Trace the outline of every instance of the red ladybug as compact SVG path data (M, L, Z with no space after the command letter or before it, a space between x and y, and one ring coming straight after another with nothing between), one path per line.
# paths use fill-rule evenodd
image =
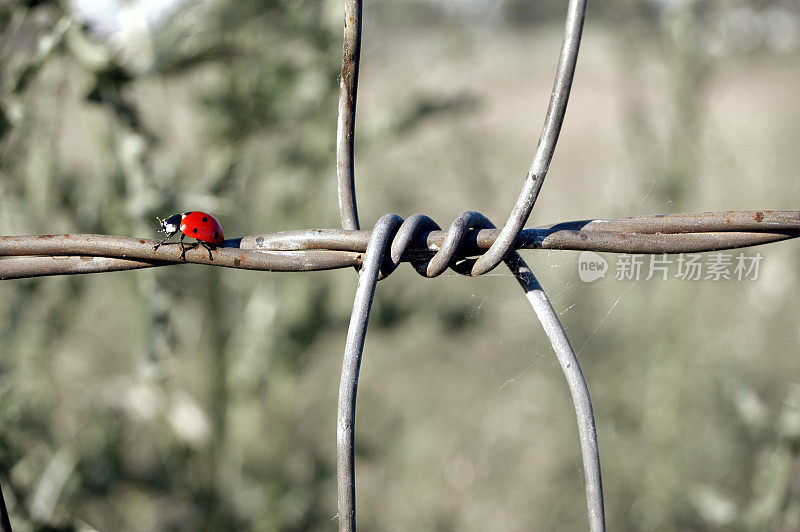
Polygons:
M161 226L161 231L167 235L165 239L155 245L153 249L156 249L179 231L182 233L180 237L181 253L181 259L185 261L185 248L183 239L187 236L197 239L198 243L208 250L210 260L213 260L211 246L217 246L223 243L224 239L223 231L219 222L209 214L199 211L191 211L178 214L174 214L164 220L158 219Z

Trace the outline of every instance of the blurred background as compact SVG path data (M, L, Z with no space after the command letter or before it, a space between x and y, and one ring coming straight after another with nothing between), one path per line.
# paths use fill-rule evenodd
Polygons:
M339 369L356 280L353 270L297 274L239 271L191 266L80 276L0 282L0 479L16 530L330 530L336 528L335 425ZM0 234L97 233L156 238L156 217L191 209L207 210L220 219L228 237L339 224L335 177L335 125L343 10L342 1L216 0L0 0ZM763 255L757 280L741 281L579 281L576 252L525 253L558 310L581 360L595 403L609 527L614 530L800 530L800 272L800 244L790 241L747 251ZM586 527L577 430L565 381L542 331L513 278L501 268L476 280L449 274L427 281L405 267L379 285L362 367L356 443L359 523L366 530L578 530ZM569 110L551 170L529 225L599 217L735 209L797 209L800 196L800 0L613 0L591 3ZM566 8L564 1L376 0L366 3L355 165L362 226L369 227L382 213L426 213L445 226L462 210L480 210L499 224L505 220L533 156L552 84Z

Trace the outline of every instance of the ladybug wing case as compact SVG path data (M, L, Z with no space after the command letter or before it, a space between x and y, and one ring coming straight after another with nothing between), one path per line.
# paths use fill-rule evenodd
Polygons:
M192 211L184 214L181 223L180 230L186 235L202 241L217 245L221 244L224 240L224 236L222 228L218 221L213 217L205 213L198 211Z

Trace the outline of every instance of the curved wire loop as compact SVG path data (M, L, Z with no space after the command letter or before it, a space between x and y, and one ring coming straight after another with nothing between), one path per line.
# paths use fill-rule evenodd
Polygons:
M365 259L359 274L359 279L347 337L340 382L337 419L337 475L339 531L355 531L355 502L354 441L355 411L358 380L361 360L369 317L383 257L396 230L403 220L398 215L386 214L377 222L368 245Z
M518 253L514 251L506 257L505 262L523 289L539 320L552 346L567 381L576 414L581 448L589 526L592 532L605 532L605 518L598 442L592 405L588 387L569 339L549 299L533 273Z
M471 266L471 275L482 275L496 267L512 249L517 236L526 223L541 189L551 161L563 122L576 66L584 22L587 0L570 0L568 8L563 41L550 101L541 135L533 160L518 198L508 219L495 243Z

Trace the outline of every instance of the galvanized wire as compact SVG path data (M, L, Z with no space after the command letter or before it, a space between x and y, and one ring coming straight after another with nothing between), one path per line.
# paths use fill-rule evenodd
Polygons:
M369 317L382 262L394 232L403 220L396 215L386 214L376 224L369 242L363 266L359 273L359 279L344 352L339 392L337 422L337 470L339 531L354 531L356 526L355 513L356 505L355 488L354 438L356 398L359 373Z
M513 252L504 260L525 292L550 341L567 381L577 418L584 475L584 483L589 523L589 527L592 532L601 532L605 530L605 520L599 450L593 410L588 387L569 339L549 299L533 273L517 252Z
M0 532L12 532L12 528L9 515L4 497L2 492L2 488L0 485Z

